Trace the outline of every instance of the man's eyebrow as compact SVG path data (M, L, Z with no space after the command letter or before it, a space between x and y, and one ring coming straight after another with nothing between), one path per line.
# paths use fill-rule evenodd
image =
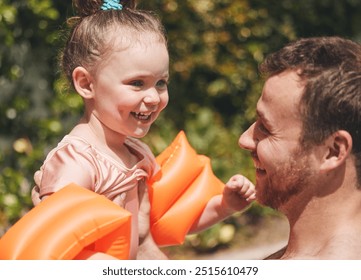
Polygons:
M259 120L260 119L265 125L269 125L270 123L269 121L263 112L258 109L256 109L256 113Z
M257 117L263 120L265 118L263 113L258 109L256 109L256 113Z

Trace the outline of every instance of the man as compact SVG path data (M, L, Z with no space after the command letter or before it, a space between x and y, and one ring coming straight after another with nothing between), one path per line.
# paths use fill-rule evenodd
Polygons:
M256 181L257 199L262 204L276 209L285 214L290 223L290 232L288 246L269 258L294 259L361 259L361 45L351 41L337 37L320 37L316 38L301 39L286 46L266 59L260 67L260 72L267 75L262 94L257 104L257 120L240 136L239 143L241 147L250 151L256 168Z

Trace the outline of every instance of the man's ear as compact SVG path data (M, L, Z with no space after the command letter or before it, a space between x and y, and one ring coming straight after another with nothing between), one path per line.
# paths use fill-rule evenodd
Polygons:
M72 74L73 82L75 88L79 95L83 97L85 99L92 99L94 96L93 86L92 81L92 77L90 73L83 67L78 66L74 69Z
M350 154L352 149L352 137L347 131L343 130L339 130L334 133L325 140L325 147L323 161L321 165L321 170L328 171L336 168L344 163Z

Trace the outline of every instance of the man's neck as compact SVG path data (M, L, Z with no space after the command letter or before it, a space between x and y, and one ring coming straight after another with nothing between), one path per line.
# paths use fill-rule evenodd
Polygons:
M282 257L284 259L361 259L361 235L359 234L361 230L361 196L360 191L354 187L347 190L343 189L344 194L337 193L341 188L334 193L323 197L315 197L304 206L301 213L294 214L296 209L289 209L287 216L290 222L290 232L289 243Z

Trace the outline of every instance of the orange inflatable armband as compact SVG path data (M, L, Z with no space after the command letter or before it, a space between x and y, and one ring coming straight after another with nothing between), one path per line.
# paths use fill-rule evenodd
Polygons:
M77 259L87 255L89 251L106 253L120 259L128 259L131 233L131 214L104 197L91 191L71 183L53 194L31 210L8 230L0 240L0 259L24 259L44 260L53 259ZM213 174L209 157L198 155L188 142L182 130L174 140L156 159L161 168L159 172L149 180L149 197L151 205L150 215L151 231L154 239L158 245L177 245L183 243L185 237L191 227L201 214L208 201L214 196L222 192L224 184Z
M155 242L159 245L165 246L182 244L186 235L193 224L201 214L208 201L214 196L222 193L224 184L213 174L209 158L203 155L198 155L190 145L186 138L185 134L182 130L173 141L156 159L161 169L154 177L149 180L149 195L151 206L150 214L151 230Z
M67 260L76 258L83 249L106 253L120 259L128 259L131 224L131 214L104 197L91 191L74 184L71 184L56 192L32 209L10 228L0 240L0 259L44 260L59 259Z

